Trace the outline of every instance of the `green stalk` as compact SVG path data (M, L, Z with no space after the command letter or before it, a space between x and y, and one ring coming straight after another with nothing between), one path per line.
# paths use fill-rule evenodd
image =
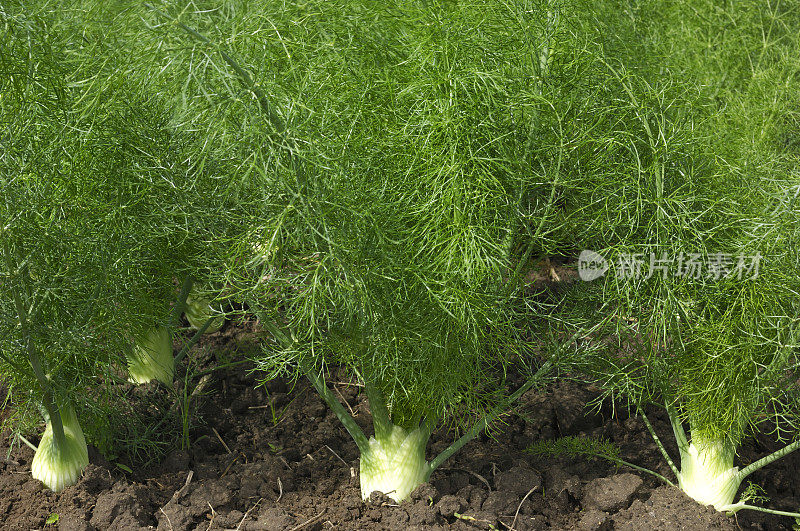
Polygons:
M548 5L547 20L547 38L540 51L538 65L538 75L536 83L536 94L541 97L544 80L548 73L551 53L551 39L556 27L558 14ZM550 208L553 203L555 195L556 183L554 183L544 216L541 217L537 229L528 246L520 263L525 265L533 250L534 243L543 226L544 221L549 215ZM521 160L527 160L535 141L535 119L537 115L533 114ZM510 259L514 244L513 230L509 230L505 245ZM524 198L524 188L521 188L517 198L517 205L522 205ZM516 278L519 273L515 271L511 278Z
M797 518L800 518L800 513L796 512L792 512L782 511L770 509L744 504L738 506L739 510L744 509L752 510L766 513Z
M689 446L688 438L675 408L671 404L666 404L666 408L677 444L682 459L688 450Z
M55 403L54 397L50 385L49 380L43 373L39 357L29 337L25 338L29 359L37 380L43 392L42 404L48 413L50 423L52 427L55 444L57 449L61 447L65 444L65 435L62 421L60 413ZM23 331L23 335L27 337L27 332Z
M191 277L187 277L183 282L175 304L170 315L168 323L168 328L176 328L182 314L185 310L188 297L193 285L193 281Z
M353 418L344 408L338 400L327 387L321 377L312 370L305 371L306 376L323 399L333 411L339 420L344 426L355 442L359 450L362 455L368 452L370 448L369 441Z
M598 455L598 457L601 457L611 462L621 465L626 466L638 471L649 474L661 480L672 487L676 487L675 483L671 481L664 476L654 471L634 464L619 458L613 458L611 457Z
M32 450L35 452L37 451L37 446L34 445L23 436L21 434L17 434L18 439L20 440Z
M445 461L464 446L468 442L472 440L480 434L486 427L491 422L507 410L510 404L514 402L537 383L539 378L552 367L552 363L549 359L528 381L517 389L514 393L484 416L466 433L438 455L430 462L430 466L431 472L437 468Z
M555 353L530 377L528 381L515 391L515 392L485 415L466 433L438 455L430 462L431 472L437 468L452 455L459 450L468 442L476 437L485 429L488 424L499 416L514 402L530 389L553 367L555 358L568 346L572 344L579 336L590 334L590 331L579 330L573 334L569 340L563 343Z
M641 408L638 408L638 412L651 436L668 465L676 477L676 478L680 479L680 472L667 452L651 424ZM684 439L685 441L685 434Z
M239 366L250 362L249 358L244 360L241 360L223 364L215 365L211 368L201 371L192 373L192 378L196 379L211 373L221 370Z
M40 357L32 341L24 306L18 290L13 290L13 298L20 325L28 359L43 394L42 404L47 412L52 429L56 449L63 447L66 443L65 435L61 417L56 406L50 383L42 369ZM10 272L15 269L11 257L8 242L4 240L4 254Z
M382 440L390 436L393 426L389 412L382 393L372 382L365 382L365 389L372 414L375 434L375 439Z
M556 27L558 14L548 5L547 20L547 38L540 51L538 59L538 77L535 91L538 96L542 96L542 90L544 83L544 79L548 72L549 68L551 52L551 39ZM527 158L535 141L534 128L533 124L531 124L523 153L523 159Z
M201 337L213 322L214 317L207 319L205 323L200 327L190 339L182 348L180 352L174 357L174 363L177 367L177 365L187 354L189 350L199 341Z
M740 481L742 480L752 473L800 448L800 440L798 440L768 455L752 463L741 470L740 470L738 474Z

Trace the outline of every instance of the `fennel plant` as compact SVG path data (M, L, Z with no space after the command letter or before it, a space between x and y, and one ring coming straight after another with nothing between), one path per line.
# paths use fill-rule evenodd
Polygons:
M185 159L185 147L193 142L190 135L175 133L172 117L161 100L120 70L108 70L107 43L79 30L83 23L52 7L9 3L0 10L0 151L0 365L0 375L23 427L39 408L47 424L32 463L32 474L56 491L75 483L88 462L86 439L109 451L115 444L109 410L126 404L120 374L133 338L144 334L157 324L168 325L172 319L169 301L180 300L173 278L201 278L209 260L202 241L212 240L205 228L226 224L225 209L208 184L215 184L201 158ZM199 189L210 192L208 201L195 192ZM167 337L170 361L173 350Z
M362 497L377 489L400 501L521 394L548 374L569 340L554 333L552 357L537 369L519 323L521 273L532 254L548 254L558 246L548 235L557 221L556 190L560 180L578 179L559 172L557 152L535 154L538 130L559 126L548 101L559 84L575 75L571 67L582 58L566 52L568 10L547 2L392 3L379 6L366 2L338 1L239 9L232 4L211 13L182 13L155 5L147 18L159 37L144 48L162 61L165 48L192 45L206 57L200 65L175 52L168 62L190 80L180 90L192 123L241 152L240 184L254 187L259 200L248 223L250 229L232 254L226 280L272 336L257 364L267 379L277 375L306 376L344 425L359 449ZM368 436L325 385L325 374L336 365L363 381L372 414L374 433ZM429 462L425 447L434 428L453 418L465 434ZM504 388L503 373L512 361L532 370L528 382L512 393ZM168 87L174 74L158 72L152 78ZM193 90L215 95L203 100Z
M749 506L751 489L736 498L743 481L752 473L795 449L797 388L791 376L797 367L798 288L797 248L797 153L786 139L798 131L790 96L798 88L790 73L796 69L797 33L789 31L797 14L796 6L772 9L749 2L744 9L692 2L691 9L707 14L683 26L663 27L676 19L648 16L644 11L662 9L673 15L686 7L656 2L608 16L619 34L641 37L604 45L615 50L617 60L604 62L610 92L620 94L617 111L606 117L606 139L597 138L601 145L612 146L607 159L622 168L613 179L578 153L570 163L589 168L584 186L568 194L580 200L567 205L568 225L582 228L586 245L607 258L610 268L602 279L579 286L564 312L587 310L583 317L592 325L598 316L614 318L614 324L597 336L608 346L601 356L587 356L585 368L610 395L625 400L640 413L682 490L700 503L731 513L746 508L793 516L798 514ZM743 440L762 429L776 430L786 447L740 469L733 464ZM666 408L681 459L674 462L644 414L645 407L656 403ZM737 20L735 30L723 33L698 28L725 18ZM756 59L741 43L756 40L769 35ZM576 120L577 135L585 128ZM704 40L716 41L711 49Z

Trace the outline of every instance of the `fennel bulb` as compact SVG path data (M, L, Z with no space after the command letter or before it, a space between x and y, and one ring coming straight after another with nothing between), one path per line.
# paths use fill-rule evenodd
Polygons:
M198 296L189 295L186 300L186 306L185 315L191 327L198 330L210 319L212 319L211 324L206 328L206 333L212 333L218 331L224 324L225 318L220 311L212 307L208 299Z
M171 336L168 329L162 325L152 329L136 341L132 351L127 355L128 361L129 382L140 384L145 384L155 379L167 385L172 385L174 365Z
M736 512L744 502L734 503L734 499L742 480L738 467L733 466L735 452L732 447L719 440L707 440L693 435L691 444L681 449L681 467L678 477L679 487L689 496L703 505L712 505L719 511Z
M425 458L425 451L428 435L422 429L417 428L409 432L398 426L393 426L388 436L379 440L370 436L368 450L362 452L360 460L360 479L362 499L367 500L373 491L380 491L396 501L402 501L418 486L427 481L432 470Z
M88 451L83 432L79 424L74 410L71 406L60 408L59 412L63 428L63 441L54 436L51 419L48 420L46 428L34 456L31 466L32 477L41 481L50 489L57 492L76 483L84 469L89 464Z

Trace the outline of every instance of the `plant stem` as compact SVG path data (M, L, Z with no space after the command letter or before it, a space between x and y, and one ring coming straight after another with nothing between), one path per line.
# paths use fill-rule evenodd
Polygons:
M680 473L661 442L653 427L642 410L639 406L637 409L640 416L662 455L672 471L676 478L680 478Z
M548 74L551 52L551 42L558 20L558 13L553 9L552 5L548 5L547 18L546 39L539 53L538 62L535 66L538 70L535 92L537 96L541 96L545 78ZM516 279L527 262L531 255L538 237L554 203L556 187L558 183L557 179L553 184L548 202L545 208L545 213L541 216L536 231L530 237L530 241L516 269L510 278L509 286L515 285L512 279ZM528 159L536 138L536 119L539 113L534 113L531 119L527 137L520 160L524 161ZM505 246L510 259L514 246L514 229L508 231L507 241ZM522 206L525 189L521 187L518 195L516 205ZM520 223L515 223L515 228ZM561 158L559 153L559 163Z
M800 448L800 440L798 440L768 455L763 458L756 461L747 466L738 472L739 479L742 480L755 471L766 466L792 452L799 448Z
M536 94L541 97L544 77L547 73L549 64L551 32L553 28L554 16L552 9L548 9L547 37L546 41L543 45L539 55L538 74L536 84ZM527 160L535 140L535 124L538 113L535 113L531 121L521 160ZM506 247L510 258L513 249L513 230L508 233L508 240ZM516 204L521 206L524 199L524 188L520 187ZM530 244L521 263L526 263L534 246ZM553 194L551 193L551 201Z
M556 188L558 183L557 177L551 188L549 198L544 213L541 217L535 232L530 235L530 240L522 257L518 262L513 272L505 284L501 284L499 290L503 295L504 300L510 297L514 294L517 282L528 262L536 245L545 221L550 214L552 206L555 201Z
M459 450L468 442L475 438L485 429L489 422L493 420L508 408L510 404L515 401L538 382L539 377L552 367L552 363L549 359L528 381L517 389L514 393L484 416L466 433L438 455L430 463L431 472L441 465L442 463Z
M194 346L198 342L200 338L205 332L211 324L215 317L211 317L199 328L188 342L184 345L179 353L175 356L174 363L177 367L177 365L187 354L190 348Z
M189 375L188 370L184 375L181 405L182 403L181 422L181 450L187 450L190 448L189 429L189 422L190 396L188 392Z
M35 452L39 449L34 445L23 436L20 433L16 436L25 444L29 447Z
M39 355L32 341L24 305L18 290L13 290L13 298L16 309L29 362L42 391L42 404L47 412L52 430L56 449L62 447L66 442L61 416L55 402L49 380L43 372ZM15 270L7 240L4 243L4 255L10 271Z
M737 510L747 509L776 515L800 518L800 513L775 510L745 504L743 505L738 505Z
M678 445L681 456L688 450L689 444L685 431L675 408L671 404L666 404L666 408L676 441Z
M315 372L313 368L308 369L301 366L300 368L326 403L342 423L357 445L359 451L362 455L369 450L369 441L361 429L352 417L344 408L338 400L326 386L322 378ZM277 324L270 319L260 320L261 324L283 348L287 349L291 348L294 340L290 329L288 334ZM373 419L376 418L373 411ZM386 415L388 419L388 411ZM370 403L372 407L372 401Z
M548 5L547 18L546 38L539 53L538 62L534 67L539 69L535 87L535 92L537 96L541 96L544 83L544 79L548 74L551 52L551 40L555 31L558 19L558 13L552 9L552 5ZM523 153L523 160L528 158L531 149L535 141L535 130L534 123L532 120ZM537 113L534 118L539 114Z
M183 282L175 304L170 315L168 323L168 328L176 328L182 314L186 308L186 302L193 285L193 281L191 277L187 277Z
M380 441L390 436L393 428L391 418L386 405L382 392L371 382L365 381L365 389L368 399L373 419L373 423L375 432L375 438Z
M362 455L366 453L370 448L368 439L350 414L344 408L338 400L327 387L323 379L312 370L305 371L306 376L323 399L332 410L354 440Z
M234 367L251 362L247 359L218 365L213 366L215 367L198 372L192 373L192 379L195 379L217 371Z
M477 422L467 433L456 441L432 460L430 464L431 472L439 466L468 442L473 439L493 420L498 416L515 401L536 384L543 375L553 367L553 363L556 358L566 346L570 345L580 336L586 335L590 331L579 330L560 346L557 352L553 353L547 361L531 376L527 382L500 404L494 408ZM432 426L426 422L426 426L432 431Z
M664 476L654 471L634 464L619 458L614 458L598 454L597 456L605 459L611 462L623 465L634 469L654 476L660 479L672 487L676 487L676 485L671 481Z

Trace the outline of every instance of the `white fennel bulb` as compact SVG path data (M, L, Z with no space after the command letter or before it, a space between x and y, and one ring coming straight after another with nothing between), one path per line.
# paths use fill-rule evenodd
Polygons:
M738 467L733 466L735 451L722 441L716 440L709 440L693 435L692 441L681 454L681 467L678 479L680 488L689 496L703 505L712 505L719 511L734 512L739 509L743 502L733 503L742 480Z
M134 383L141 384L147 383L154 379L168 385L172 384L174 369L174 364L171 335L166 327L159 326L150 330L142 337L136 340L132 350L128 355L128 364L129 380Z
M191 327L198 330L210 319L212 319L210 325L206 328L206 333L212 333L218 331L223 325L225 321L224 315L218 310L212 307L209 300L202 297L191 295L187 297L186 304L185 314Z
M425 458L425 451L428 435L419 428L409 432L398 426L393 426L389 436L379 440L370 436L368 450L362 453L360 461L360 480L362 499L367 500L373 491L380 491L396 501L403 501L418 486L428 480L431 469Z
M41 481L50 489L57 492L76 483L88 463L88 451L83 432L78 422L74 409L69 406L60 409L60 414L63 427L63 440L59 440L54 434L51 420L47 421L47 426L32 460L31 471L33 477Z

